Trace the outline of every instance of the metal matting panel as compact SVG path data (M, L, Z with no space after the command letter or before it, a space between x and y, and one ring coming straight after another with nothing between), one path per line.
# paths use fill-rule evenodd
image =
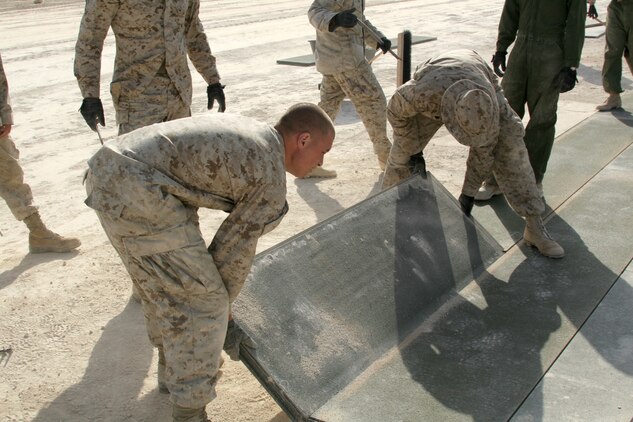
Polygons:
M306 67L311 66L315 64L315 59L313 54L307 54L305 55L297 56L284 59L280 59L275 62L278 64L300 66ZM412 45L428 42L432 41L437 40L437 37L425 36L417 36L413 35L412 38ZM392 42L392 49L396 49L398 41L397 37L389 40Z
M494 264L479 278L444 300L442 306L418 326L400 346L374 363L314 414L315 418L327 421L507 421L529 396L532 404L529 417L517 420L553 420L574 419L571 413L553 411L561 394L544 398L535 386L584 324L633 258L633 214L630 210L633 193L633 146L629 148L581 189L573 195L548 223L548 229L566 249L566 257L560 260L546 259L530 247L513 248ZM631 371L630 348L626 346L630 336L630 331L624 335L627 361L620 361L606 349L603 355L617 371ZM540 414L544 403L550 405L550 418ZM585 373L581 362L572 365L574 373ZM618 413L605 402L604 416ZM624 317L630 314L629 308L619 310ZM562 388L566 396L572 395L570 389ZM622 387L632 384L630 375ZM633 294L629 289L625 294L630 298ZM612 332L623 328L611 327ZM593 346L599 351L599 343Z
M624 150L633 143L633 117L628 111L617 110L610 113L596 113L556 139L548 165L548 169L544 182L544 191L547 208L545 215L549 214L554 210ZM501 194L488 201L476 203L472 213L476 220L507 250L523 237L524 220L514 212ZM633 95L624 95L623 104L626 109L633 110Z
M391 353L449 296L478 276L503 253L500 246L473 221L462 214L455 199L429 174L427 179L415 176L356 205L257 256L249 279L233 307L233 315L239 324L257 343L256 357L242 356L244 362L293 420L307 420L316 412L378 361Z
M518 421L538 420L543 421L559 421L572 419L578 421L607 421L628 420L633 414L633 355L631 351L631 338L633 331L633 320L630 316L630 311L633 307L633 266L629 265L605 298L564 351L512 419Z

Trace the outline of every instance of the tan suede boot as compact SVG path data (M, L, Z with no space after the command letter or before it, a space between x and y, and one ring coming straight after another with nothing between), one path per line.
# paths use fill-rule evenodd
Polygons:
M599 111L608 111L623 107L622 104L621 98L619 93L610 93L608 97L603 104L597 106L596 109Z
M205 407L194 409L181 407L173 403L172 408L172 414L173 422L210 422L207 416Z
M526 219L526 224L524 232L524 239L527 245L536 247L541 254L547 257L554 258L561 258L565 256L564 249L555 241L551 237L547 231L540 216L528 216Z
M165 378L166 364L164 352L162 348L158 348L158 366L157 370L158 388L159 392L165 394L169 394L169 390L167 386Z
M35 213L24 219L24 221L30 231L29 236L29 249L31 253L44 253L48 252L63 253L72 251L81 245L80 239L72 238L65 238L49 230L42 222L38 212Z

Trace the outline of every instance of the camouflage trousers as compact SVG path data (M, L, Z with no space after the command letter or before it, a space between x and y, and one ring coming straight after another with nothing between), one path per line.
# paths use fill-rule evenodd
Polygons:
M163 349L166 361L166 383L171 395L172 402L182 407L193 408L203 407L216 397L215 389L223 345L228 324L229 302L228 294L214 262L206 247L198 225L198 218L195 209L183 205L178 211L180 218L164 220L164 229L148 232L149 220L156 221L156 216L150 216L146 222L137 213L126 215L125 207L114 207L115 213L95 210L107 236L122 260L141 296L144 316L149 339L153 346ZM89 198L93 188L92 175L89 171L86 181L86 187ZM144 198L137 198L141 204Z
M32 192L30 186L24 183L24 176L23 171L19 163L19 151L12 140L9 136L0 137L0 195L6 202L10 210L17 220L21 221L36 212L37 208L32 205L33 199Z
M388 155L391 145L387 136L386 125L386 99L384 93L369 64L364 62L359 68L352 70L330 75L324 75L321 82L319 107L323 109L334 122L339 112L341 104L345 97L349 97L361 119L367 131L375 153Z
M112 95L116 112L116 119L119 126L119 136L139 128L157 123L191 116L190 105L184 102L175 86L167 75L156 75L143 93L134 98L119 96L115 89L116 85L112 85Z

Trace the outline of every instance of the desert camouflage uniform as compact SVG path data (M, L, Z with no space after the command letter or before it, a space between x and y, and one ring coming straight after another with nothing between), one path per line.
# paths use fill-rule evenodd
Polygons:
M398 88L389 102L387 112L389 121L393 128L394 144L391 151L383 182L383 187L388 187L411 175L409 160L411 156L422 151L437 131L443 124L440 111L444 92L457 81L469 80L483 87L489 87L490 95L495 95L500 109L499 138L488 145L480 147L470 147L462 193L474 197L482 182L491 171L496 176L500 186L510 204L520 216L540 215L544 206L538 192L523 139L524 131L522 122L506 101L492 70L478 54L469 50L456 50L433 58L417 68L412 79Z
M25 184L23 178L24 174L19 162L19 151L12 140L10 136L0 137L0 195L6 202L9 208L17 220L21 221L36 212L37 208L32 205L33 199L32 192L29 185ZM1 56L0 59L0 125L13 124L12 111L10 104L9 97L8 82L3 68Z
M355 8L355 15L363 20L364 0L315 0L309 9L308 14L310 22L316 29L316 44L315 48L316 68L323 76L320 91L320 100L319 105L334 121L346 95L352 101L368 132L375 153L386 157L391 147L386 130L386 97L365 56L365 41L374 49L378 44L359 24L351 28L338 28L329 33L329 23L337 13ZM369 22L364 20L380 37L385 36Z
M188 408L200 408L214 398L217 370L226 331L229 306L238 294L250 270L259 237L276 226L287 211L283 142L277 131L268 125L235 115L213 114L193 117L144 127L106 144L89 161L86 204L95 210L111 242L116 249L143 298L143 306L149 338L153 345L164 349L166 360L166 382L174 404ZM207 250L199 226L197 211L199 207L221 210L228 213Z
M99 97L101 58L104 40L111 26L116 39L116 57L113 77L110 89L116 111L120 134L154 123L189 116L192 99L192 81L187 62L188 56L208 85L219 82L220 78L216 68L216 61L212 53L198 15L200 0L87 0L75 51L74 71L83 97Z
M500 19L496 49L505 52L514 41L514 45L508 58L507 69L501 83L505 95L510 105L522 119L524 115L526 103L530 115L524 139L537 182L542 182L555 138L555 124L557 120L557 105L559 97L558 74L565 67L578 67L584 42L584 36L587 8L587 0L506 0Z

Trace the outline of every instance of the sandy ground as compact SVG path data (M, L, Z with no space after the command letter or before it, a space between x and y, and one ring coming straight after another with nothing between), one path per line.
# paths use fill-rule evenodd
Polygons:
M59 233L79 237L83 244L77 253L29 255L25 225L16 222L6 206L0 205L0 348L11 348L13 353L0 355L0 421L170 421L169 397L159 394L156 385L156 355L146 339L140 305L130 301L130 282L117 256L107 241L94 213L83 204L84 192L80 179L87 159L101 146L96 134L88 129L77 110L82 100L72 71L74 46L84 2L77 0L47 0L37 5L30 0L3 0L0 4L0 46L13 100L15 125L11 135L21 151L22 166L46 223ZM201 15L226 88L227 110L274 123L283 110L297 101L317 102L320 77L314 67L277 66L275 60L309 53L314 31L305 17L310 1L284 0L259 0L248 2L229 0L201 0ZM345 102L337 122L337 137L332 152L326 156L326 167L338 170L339 178L328 180L297 180L288 175L289 214L278 228L260 240L258 251L264 250L377 192L381 174L365 131L350 103ZM433 54L455 48L473 48L487 58L493 54L502 0L369 0L366 16L387 35L394 38L404 28L416 35L437 36L437 41L413 46L414 65ZM206 408L213 421L287 421L287 417L242 364L227 360L218 387L218 398ZM561 97L558 130L559 134L592 113L595 104L605 99L599 82L604 38L586 40L577 88ZM428 168L456 196L461 188L466 151L442 129L425 152ZM107 37L102 68L102 98L105 106L107 127L101 131L107 140L116 136L113 109L108 89L114 53L114 38ZM373 65L388 98L394 92L396 61L387 55ZM206 113L205 83L195 72L193 114ZM202 209L201 222L208 242L224 214ZM627 71L623 87L631 89L631 76ZM606 13L606 1L598 8L602 18Z

